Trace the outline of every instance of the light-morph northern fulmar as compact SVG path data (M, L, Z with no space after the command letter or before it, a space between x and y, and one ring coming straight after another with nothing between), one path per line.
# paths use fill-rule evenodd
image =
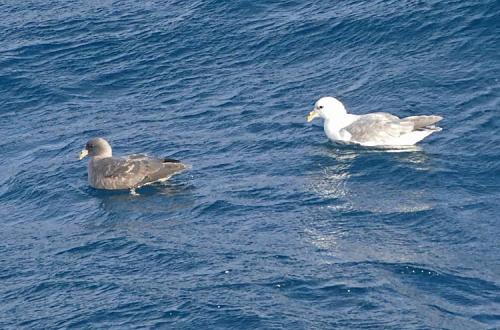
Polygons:
M331 97L323 97L317 101L314 108L307 117L307 121L310 122L316 117L320 117L324 119L324 130L328 138L333 141L337 142L359 144L357 145L376 147L398 147L411 146L422 140L431 134L442 129L434 125L442 119L442 116L432 115L424 115L401 118L391 114L383 112L379 112L360 115L348 114L343 104L335 98Z
M104 138L93 138L87 142L85 148L80 153L79 159L81 160L88 155L91 159L88 165L88 182L93 188L110 190L125 189L129 189L132 194L135 194L135 189L157 182L162 182L168 180L171 176L180 172L186 168L186 165L177 160L168 158L153 158L145 155L137 154L121 157L113 157L111 145Z

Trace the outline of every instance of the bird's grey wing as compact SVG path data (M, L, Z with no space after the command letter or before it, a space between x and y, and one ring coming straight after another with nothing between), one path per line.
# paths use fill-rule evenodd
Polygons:
M132 155L124 158L117 158L113 157L100 160L94 164L93 186L106 189L119 189L136 188L154 182L167 179L174 174L183 170L187 167L178 161L170 159L159 159L151 158L145 155Z
M413 123L409 122L403 122L396 116L386 113L372 113L374 114L363 115L358 119L343 129L351 135L350 141L361 143L385 143L389 140L412 131L413 129Z
M180 161L168 158L160 159L150 158L146 158L139 161L143 170L144 176L141 181L137 183L137 186L140 186L159 181L167 180L169 178L173 175L185 169L186 165L182 164Z
M95 161L93 170L94 174L94 180L96 185L102 188L109 189L125 189L136 186L136 184L142 180L145 176L143 167L138 160L123 158L110 157Z
M130 154L132 155L125 156L121 159L132 160L141 160L150 159L150 157L145 154Z
M400 118L392 114L385 112L375 112L366 115L362 115L361 117L365 117L383 120L394 121L396 121L400 119Z
M418 116L413 116L402 118L402 121L412 122L414 126L415 129L424 129L428 127L435 128L434 126L435 124L443 119L443 117L435 115L420 115Z

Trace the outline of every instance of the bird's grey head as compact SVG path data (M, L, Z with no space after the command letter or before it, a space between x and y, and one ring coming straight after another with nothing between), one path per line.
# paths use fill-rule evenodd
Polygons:
M333 97L322 97L315 103L315 107L308 115L307 119L308 123L317 117L320 117L324 119L334 118L337 116L341 116L347 114L347 112L344 106L340 101Z
M112 150L110 145L105 139L101 138L93 138L87 142L84 149L80 152L79 160L87 156L94 157L104 158L112 156Z

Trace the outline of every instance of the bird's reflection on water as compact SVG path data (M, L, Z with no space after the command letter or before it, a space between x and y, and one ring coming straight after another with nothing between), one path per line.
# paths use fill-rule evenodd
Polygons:
M377 239L390 240L398 239L391 236L393 221L397 224L396 228L410 219L409 214L433 209L432 198L427 196L425 188L405 182L410 179L425 175L431 159L421 148L390 150L370 149L347 146L339 146L328 143L319 150L317 170L310 175L310 191L322 198L318 207L304 223L304 231L308 240L313 246L326 251L334 257L352 260L363 260L373 257L382 260L405 260L405 255L410 255L412 251L400 251L396 258L391 249L380 244L373 248ZM360 241L366 242L360 245Z
M405 178L413 172L420 172L428 170L430 158L421 147L390 149L363 148L354 146L336 145L329 143L323 145L319 157L319 165L317 171L311 176L310 187L316 194L330 201L327 207L334 210L353 211L363 211L380 213L401 212L413 212L431 208L430 204L425 200L425 191L407 183L401 173L406 174Z
M137 190L138 195L131 195L127 190L107 191L88 188L89 195L95 197L98 202L100 209L108 215L105 219L112 219L116 218L117 222L125 222L128 220L152 218L167 218L172 214L182 214L182 210L190 210L195 202L194 191L194 187L189 183L173 182L169 182L147 186ZM100 224L99 219L96 219L96 225Z

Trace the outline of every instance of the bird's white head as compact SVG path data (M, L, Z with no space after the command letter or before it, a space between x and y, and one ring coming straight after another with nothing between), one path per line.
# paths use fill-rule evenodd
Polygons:
M321 97L315 104L314 108L307 117L307 121L310 122L317 117L320 117L324 119L328 119L337 117L342 116L348 114L344 106L340 101L333 97Z

